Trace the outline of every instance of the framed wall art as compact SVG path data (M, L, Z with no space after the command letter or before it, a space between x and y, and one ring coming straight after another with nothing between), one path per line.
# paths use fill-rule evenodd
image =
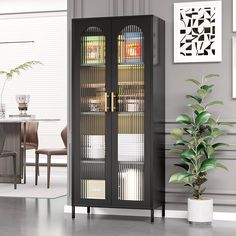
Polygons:
M232 97L235 98L236 98L236 36L233 36L232 39Z
M232 13L233 17L233 32L236 32L236 0L233 0L233 15Z
M201 2L194 2L174 3L174 62L177 63L206 62L220 62L222 59L222 1L203 1Z

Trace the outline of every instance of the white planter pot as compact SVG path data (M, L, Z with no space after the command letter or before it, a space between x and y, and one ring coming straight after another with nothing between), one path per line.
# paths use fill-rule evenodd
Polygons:
M213 199L206 199L198 200L190 198L188 198L188 221L191 223L211 223L213 219Z

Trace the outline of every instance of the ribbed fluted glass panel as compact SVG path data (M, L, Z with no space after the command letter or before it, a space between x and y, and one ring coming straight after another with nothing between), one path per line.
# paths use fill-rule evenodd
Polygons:
M123 29L118 37L118 88L117 101L118 123L118 200L144 201L144 61L143 49L144 43L143 38L143 34L140 28L134 25L129 25Z
M90 27L84 32L84 36L81 37L81 62L80 69L81 101L81 111L88 112L97 112L104 111L105 107L104 108L105 102L105 64L105 37L102 33L101 29L94 27Z
M88 199L105 199L105 161L106 157L105 130L106 125L105 110L105 47L106 39L102 32L102 30L96 27L89 27L84 33L81 39L81 53L80 76L80 97L81 101L80 130L80 146L81 148L80 153L81 163L80 167L81 185L81 198Z

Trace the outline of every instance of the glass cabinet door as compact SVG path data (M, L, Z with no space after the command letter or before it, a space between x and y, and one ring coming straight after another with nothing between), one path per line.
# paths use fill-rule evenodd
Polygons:
M145 110L144 103L144 56L143 52L144 43L144 39L142 31L137 25L128 25L122 29L117 39L117 93L116 97L117 129L117 177L117 199L123 201L144 201L144 108Z
M106 83L106 37L102 30L98 27L89 27L83 34L81 38L80 53L80 114L80 195L80 199L88 199L105 200L107 191L106 175L107 147L106 136L107 130L107 119L106 115L108 98L107 100Z

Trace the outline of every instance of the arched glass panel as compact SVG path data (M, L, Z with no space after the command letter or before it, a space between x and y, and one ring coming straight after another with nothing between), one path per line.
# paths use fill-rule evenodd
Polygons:
M142 30L135 25L128 25L120 33L117 40L118 60L118 93L117 100L118 122L118 200L144 201L144 52L143 48L144 46L144 39Z
M80 155L81 159L81 166L80 170L81 182L81 198L88 199L106 199L105 192L105 165L106 155L105 132L106 123L105 116L105 96L106 62L105 64L106 56L106 37L100 28L96 27L89 27L83 34L81 38L81 52L80 75L80 98L81 102L80 129L80 143L81 151Z

